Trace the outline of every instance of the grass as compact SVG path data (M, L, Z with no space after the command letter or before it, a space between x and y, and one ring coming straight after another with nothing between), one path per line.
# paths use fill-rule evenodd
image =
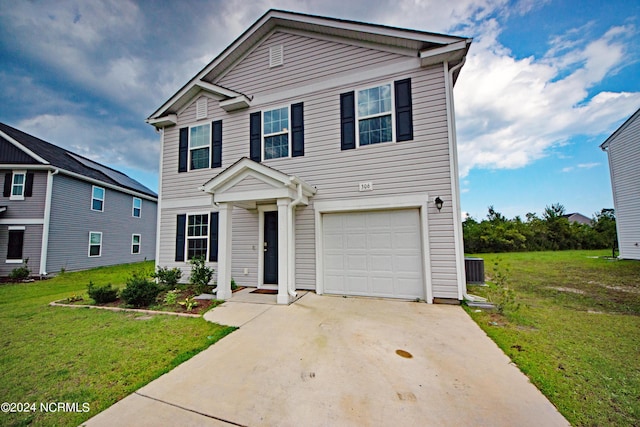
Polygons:
M491 254L477 255L485 259L485 270L488 277L496 278L495 267L506 276L506 286L513 290L513 301L507 300L503 314L466 307L467 311L478 324L519 367L574 426L638 426L640 422L640 262L607 259L608 251L565 251L557 252ZM485 287L468 286L470 293L492 297L497 302L504 302L503 295L495 290L495 286Z
M36 403L36 412L0 414L0 425L11 426L34 425L78 425L206 348L235 329L214 324L199 318L185 318L161 315L153 316L79 308L49 307L48 302L84 294L89 280L98 285L112 283L120 288L133 271L141 268L153 270L153 263L143 263L101 268L80 272L62 274L52 279L33 283L0 285L0 349L0 394L2 402L21 402ZM80 412L40 412L40 403L78 402ZM84 402L89 403L89 412L82 412Z

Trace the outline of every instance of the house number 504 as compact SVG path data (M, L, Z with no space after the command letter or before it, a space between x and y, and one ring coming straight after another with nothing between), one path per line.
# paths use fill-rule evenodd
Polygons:
M372 182L362 182L364 183L359 183L359 190L360 192L367 191L372 191L373 189L373 187Z

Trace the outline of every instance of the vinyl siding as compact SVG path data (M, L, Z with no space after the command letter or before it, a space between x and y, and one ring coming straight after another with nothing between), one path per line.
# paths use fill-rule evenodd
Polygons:
M608 149L618 233L620 257L627 259L640 259L640 173L637 168L640 163L640 115L636 115L635 120L631 121L610 143Z
M41 246L43 225L20 224L18 220L16 223L10 225L20 226L24 225L23 260L28 259L28 267L31 271L31 275L38 275L41 253ZM2 224L0 227L0 276L7 276L14 268L22 266L22 264L6 263L9 235L8 225Z
M2 215L1 219L21 219L25 218L32 219L43 219L46 194L47 178L47 171L30 171L28 172L33 172L34 176L32 197L25 197L24 200L12 200L8 197L4 197L0 191L0 206L6 206L7 210ZM0 170L0 179L4 183L6 173L12 172L12 170Z
M47 267L47 272L56 273L63 269L70 271L109 265L142 261L146 259L154 259L155 255L157 203L142 199L141 218L133 218L132 213L133 196L110 189L105 187L104 212L91 211L92 184L60 174L54 177L52 196L50 230ZM102 249L100 257L88 257L89 231L102 232ZM141 234L140 254L131 254L131 245L132 234Z
M315 289L315 229L313 201L389 196L416 193L428 193L430 197L440 196L446 202L440 213L430 203L428 217L432 280L434 297L458 298L454 233L454 224L445 89L444 66L438 65L360 82L356 85L345 85L339 77L329 89L264 105L254 105L249 109L228 113L219 108L216 100L208 99L209 121L223 119L222 167L178 173L178 128L195 124L195 101L178 114L178 125L165 130L162 171L162 202L201 198L203 194L199 187L242 157L249 157L249 113L300 102L304 102L304 128L305 156L269 160L262 163L284 173L296 175L317 188L317 194L310 199L310 205L296 209L296 287L300 289ZM358 73L364 67L386 65L402 56L348 45L336 46L335 42L282 33L275 33L217 83L253 96L263 90L272 91L319 79L330 80L337 73ZM340 147L340 93L391 82L411 77L412 88L414 139L410 141L384 143L342 151ZM245 277L249 285L255 285L253 267L257 268L257 254L250 249L257 241L257 215L236 207L234 211L232 272L237 282L243 267L250 268L251 274ZM173 266L175 239L175 214L198 210L193 208L175 209L162 210L159 264ZM284 66L268 70L268 46L284 42ZM373 192L358 192L358 183L373 182ZM210 202L201 206L206 211L211 209Z

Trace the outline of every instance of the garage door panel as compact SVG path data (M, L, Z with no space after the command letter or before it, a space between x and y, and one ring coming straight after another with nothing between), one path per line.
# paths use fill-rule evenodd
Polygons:
M331 245L323 244L324 268L324 288L326 293L403 298L424 298L424 286L420 220L418 209L374 211L328 214L323 215L323 238L331 240ZM342 278L333 283L338 276ZM337 238L342 233L342 239ZM339 262L338 257L344 262Z

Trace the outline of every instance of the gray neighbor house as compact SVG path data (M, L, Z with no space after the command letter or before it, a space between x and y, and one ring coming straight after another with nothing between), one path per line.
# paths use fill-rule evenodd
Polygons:
M640 260L640 108L616 130L600 147L608 153L608 157L616 219L619 250L619 257L623 259L633 259Z
M217 298L231 299L230 282L277 291L277 303L286 304L295 298L296 290L312 290L319 294L351 295L423 300L430 303L463 300L466 294L453 97L453 89L472 39L276 10L268 11L146 120L161 133L158 266L178 267L188 274L190 258L202 255L217 273Z
M3 193L0 199L0 276L6 276L15 268L27 261L32 275L44 276L58 273L63 270L69 271L154 259L156 236L157 196L154 192L122 173L49 143L0 122L0 178L3 182Z

